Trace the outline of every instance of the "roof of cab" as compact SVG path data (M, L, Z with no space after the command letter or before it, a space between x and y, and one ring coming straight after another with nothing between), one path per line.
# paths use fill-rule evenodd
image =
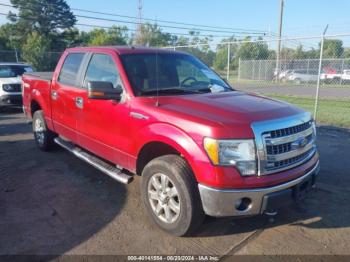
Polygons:
M154 48L135 46L94 46L92 47L82 47L68 48L67 51L70 52L86 51L86 52L90 51L94 52L99 51L113 50L117 52L117 53L121 55L126 54L131 54L152 53L182 53L183 55L183 52L174 51L173 49L159 48Z

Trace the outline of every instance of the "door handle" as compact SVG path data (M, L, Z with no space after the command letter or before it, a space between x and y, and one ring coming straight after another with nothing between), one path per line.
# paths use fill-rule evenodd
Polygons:
M76 97L75 100L76 106L81 109L83 108L83 98L79 97Z
M51 97L53 100L57 100L58 96L58 94L56 90L52 90L51 93Z

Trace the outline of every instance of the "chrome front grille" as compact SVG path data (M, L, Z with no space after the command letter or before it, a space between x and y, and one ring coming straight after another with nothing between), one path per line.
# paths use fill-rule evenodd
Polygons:
M300 161L305 160L303 159L307 158L310 153L308 151L297 156L290 158L289 158L285 160L274 162L273 167L278 169L287 166L292 165L299 162Z
M266 149L267 155L276 155L285 153L289 152L293 150L293 141L285 143L276 145L266 145ZM307 143L311 142L311 141L313 138L313 134L311 134L306 136L305 136Z
M311 158L316 152L314 124L309 113L305 113L297 116L281 119L254 123L252 126L256 139L258 158L259 175L265 175L275 173L292 168L305 162Z
M275 138L282 137L298 133L308 129L311 125L311 121L308 121L308 122L298 125L291 127L275 130L269 132L271 138Z
M9 90L6 90L3 88L4 91L11 93L16 93L21 92L21 84L6 84L11 87L10 88Z

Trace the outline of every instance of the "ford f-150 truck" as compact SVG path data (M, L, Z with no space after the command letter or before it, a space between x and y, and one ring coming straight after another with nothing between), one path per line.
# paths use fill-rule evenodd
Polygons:
M140 176L141 200L150 217L160 228L176 236L191 234L201 223L205 215L216 217L257 215L271 212L296 200L300 200L313 186L319 170L319 158L315 143L316 133L315 124L310 114L287 103L235 90L211 69L192 55L171 50L133 47L80 47L66 50L53 73L32 73L23 75L24 113L32 119L34 136L37 146L45 152L57 144L111 177L125 184L130 183L135 176Z

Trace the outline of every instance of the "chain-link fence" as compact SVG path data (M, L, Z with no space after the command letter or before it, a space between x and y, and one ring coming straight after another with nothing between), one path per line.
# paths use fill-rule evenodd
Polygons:
M20 53L18 51L8 50L0 50L0 62L20 62Z
M350 34L343 34L324 37L320 36L274 39L235 40L227 42L166 47L175 50L190 53L198 57L231 83L235 89L257 93L293 103L315 114L319 108L318 120L323 123L350 127ZM53 70L62 52L48 52L43 54L38 64L41 70L49 71ZM20 51L13 50L0 50L0 62L28 62ZM278 41L281 41L281 50L277 51ZM201 72L193 72L194 77L195 75Z
M350 127L350 33L341 35L329 36L324 37L320 36L274 39L261 39L224 42L206 45L204 44L170 47L175 50L188 52L200 58L231 83L234 88L245 91L259 93L295 104L309 111L317 117L320 123ZM281 41L281 48L278 56L277 45L278 41Z
M39 70L42 71L50 71L54 70L55 67L62 53L63 52L45 52L41 54L39 54L31 55L31 58L29 59L21 52L17 50L0 50L0 63L3 62L15 62L26 63L31 64L34 68Z

